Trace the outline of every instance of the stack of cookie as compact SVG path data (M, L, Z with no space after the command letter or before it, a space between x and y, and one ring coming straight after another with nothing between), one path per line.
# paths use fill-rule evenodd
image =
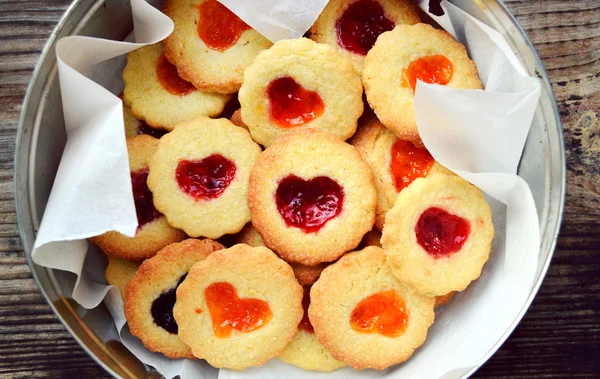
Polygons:
M106 279L121 289L129 329L147 348L173 358L200 358L215 366L238 370L262 364L275 357L307 370L332 371L343 367L383 369L406 360L425 340L434 319L434 309L478 278L489 255L494 232L490 209L479 190L438 163L421 143L414 115L414 92L418 81L460 88L481 89L475 64L468 58L465 48L446 33L420 22L419 12L409 0L331 0L305 38L270 43L215 0L167 0L164 10L175 22L174 32L166 41L131 52L123 74L125 85L123 95L133 193L139 226L133 239L112 231L92 239L109 257ZM236 92L241 106L228 120L223 108Z

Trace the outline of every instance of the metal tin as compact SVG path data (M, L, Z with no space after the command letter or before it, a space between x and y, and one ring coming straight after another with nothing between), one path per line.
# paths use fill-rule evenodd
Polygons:
M76 276L69 273L35 265L31 260L31 252L39 224L47 201L66 140L54 47L59 38L70 35L82 35L121 40L133 29L129 0L80 0L73 3L49 38L34 73L24 100L16 142L15 169L15 193L18 222L24 249L34 277L41 291L60 320L79 343L103 368L116 377L146 377L154 374L119 343L111 316L103 305L91 310L84 309L70 298ZM479 364L483 364L501 345L520 321L541 285L552 257L561 221L564 202L566 169L562 129L551 85L539 58L527 36L501 1L491 0L476 1L472 0L456 0L452 2L502 33L529 73L541 79L542 87L540 102L536 111L519 168L519 173L530 185L540 218L541 244L535 283L523 308L511 326ZM476 368L467 373L465 378L474 372Z

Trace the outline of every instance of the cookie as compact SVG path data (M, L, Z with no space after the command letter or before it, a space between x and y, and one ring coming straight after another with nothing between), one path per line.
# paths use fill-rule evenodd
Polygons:
M435 308L439 307L448 303L456 293L456 291L452 291L446 295L441 296L437 296L435 299Z
M203 240L190 239L177 243L171 244L163 249L155 256L143 262L133 277L127 285L125 293L124 310L131 334L139 338L147 349L161 353L170 358L194 358L190 349L178 336L179 327L173 316L173 308L176 299L175 292L177 287L183 280L192 266L196 263L203 260L213 252L224 247L218 243L207 239Z
M354 72L352 65L335 51L333 47L325 44L318 44L306 38L279 41L268 50L260 53L254 62L244 73L244 82L238 95L241 106L241 114L243 121L248 127L254 140L266 147L270 146L277 137L294 130L307 128L328 131L345 140L354 134L358 119L363 111L361 78Z
M317 338L331 353L334 358L356 369L374 368L380 370L407 360L426 339L428 329L434 321L434 298L419 295L395 277L386 263L386 256L381 248L371 246L357 252L348 253L323 271L320 278L312 287L310 295L311 301L308 314Z
M385 215L393 205L399 192L410 184L416 178L435 173L453 174L437 162L426 149L420 148L408 141L401 141L374 116L362 119L357 132L349 142L357 149L374 174L378 198L375 227L381 231L385 220Z
M378 230L374 229L365 234L363 238L363 242L365 247L370 246L382 247L380 242L381 238L381 234Z
M234 125L248 129L248 128L244 123L241 117L241 108L240 108L233 112L233 113L231 117L230 116L230 120Z
M105 271L105 276L108 283L115 286L119 289L121 296L124 301L126 285L129 281L136 273L141 263L140 262L124 260L120 258L108 257L108 264Z
M302 304L304 309L304 315L298 327L298 332L293 339L280 354L279 359L284 362L294 365L305 370L328 372L334 371L346 366L346 364L336 360L326 348L317 340L311 323L308 317L308 308L310 304L310 286L304 286L304 296L302 300Z
M150 173L148 177L148 185L154 196L154 203L157 209L164 214L171 225L182 229L189 235L193 237L203 236L215 239L227 234L238 233L250 219L250 211L247 204L248 178L255 161L261 152L260 148L251 138L247 131L232 124L227 119L211 119L202 117L192 121L181 123L171 132L161 138L156 152L150 161Z
M324 262L334 261L344 253L356 247L365 233L372 229L375 213L376 195L372 173L355 149L331 133L309 129L303 129L293 133L285 134L261 154L254 167L250 177L248 201L252 214L252 224L263 238L266 245L278 253L284 260L312 266Z
M398 278L411 286L418 292L428 296L443 296L452 291L462 291L474 280L480 276L483 266L489 257L494 230L490 208L479 189L458 176L438 175L431 175L425 178L418 178L398 195L395 205L387 214L381 241L391 269Z
M171 226L159 211L153 205L153 195L150 191L147 184L148 172L148 161L157 149L158 140L148 135L142 135L127 139L127 145L134 200L138 223L138 228L134 237L128 237L116 231L111 231L89 239L97 245L108 255L112 257L117 257L129 260L142 260L152 257L162 248L171 243L183 240L187 236L184 232Z
M381 122L400 139L412 142L419 147L423 147L417 128L414 111L414 92L417 80L429 83L434 83L460 89L481 89L482 85L478 77L476 64L470 60L464 46L452 38L450 34L426 24L398 25L392 31L381 34L377 41L366 57L362 78L368 102Z
M123 112L123 117L125 132L126 137L134 137L140 134L140 127L142 126L143 122L135 118L129 106L122 104Z
M270 47L272 43L250 27L224 6L215 0L167 0L162 11L174 21L174 30L165 41L165 54L168 60L177 67L177 71L181 77L203 91L230 94L238 91L242 83L244 71L254 60L259 52Z
M190 271L187 277L177 290L177 300L173 313L179 327L179 334L183 341L190 346L194 355L205 360L214 367L241 370L248 367L261 365L269 359L279 355L296 334L303 312L301 301L303 293L302 288L295 279L291 268L267 248L239 244L228 249L213 253L205 260L195 265Z
M412 25L420 22L418 8L409 0L330 0L309 31L309 37L317 42L329 44L335 48L337 52L353 63L356 72L360 75L363 69L365 57L381 33L392 30L397 24L405 24Z

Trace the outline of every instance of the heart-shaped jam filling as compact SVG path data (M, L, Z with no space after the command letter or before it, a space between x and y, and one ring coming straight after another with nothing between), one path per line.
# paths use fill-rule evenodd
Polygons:
M234 286L229 283L223 282L218 282L210 285L206 288L204 292L208 309L211 317L214 334L220 338L225 338L230 336L233 330L244 333L247 333L259 329L268 323L272 317L272 313L267 302L259 299L251 298L240 299Z
M468 221L461 217L451 214L440 208L434 207L430 207L422 213L415 227L416 239L426 252L435 258L445 257L460 250L470 234L470 225Z
M160 129L156 129L149 126L146 122L142 122L142 123L138 129L138 135L143 134L149 135L155 138L160 138L169 132L166 130Z
M389 290L376 293L360 301L353 310L350 317L350 324L353 330L363 333L378 333L387 337L397 337L403 334L408 327L409 313L406 307L404 299L397 294L394 290Z
M303 330L309 333L314 333L314 329L308 317L308 309L310 305L310 286L303 286L304 292L302 303L304 311L303 317L301 321L298 326L299 330Z
M417 79L426 83L446 85L452 80L453 74L453 63L443 55L433 55L429 56L423 57L411 62L403 71L402 78L402 85L415 91Z
M399 192L419 177L425 177L433 165L434 160L430 153L425 149L418 148L410 142L401 140L396 140L392 146L391 151L390 171L396 190Z
M157 74L159 81L165 90L175 95L183 96L197 90L194 86L180 77L175 66L169 62L163 54L159 58L157 65Z
M272 120L282 127L287 128L300 126L309 122L323 114L324 108L324 104L318 93L304 88L291 77L282 77L272 81L267 88L267 96L270 102L270 110Z
M172 334L178 334L178 326L173 315L173 310L176 300L176 291L178 286L183 282L187 275L186 273L179 280L175 287L161 294L158 298L153 301L151 308L151 313L155 324Z
M156 210L153 203L153 196L147 185L148 169L144 169L135 172L131 172L131 178L134 201L138 223L138 230L144 225L160 217L161 213Z
M176 171L176 179L179 186L184 192L191 196L196 200L208 200L218 198L227 188L234 179L236 171L236 166L234 162L219 154L213 154L199 161L191 161L183 160L179 162Z
M198 35L210 49L221 51L226 50L235 44L246 30L251 29L248 25L223 5L215 0L206 0L199 5L200 21L197 26Z
M351 4L337 21L336 26L338 41L339 45L347 50L357 54L364 55L370 50L376 41L379 35L394 28L395 24L392 20L386 18L383 7L377 1L371 0L360 0Z
M305 180L294 175L289 175L280 181L275 195L277 208L287 225L300 228L306 233L315 232L319 230L330 220L340 214L342 210L344 198L343 188L335 181L325 176L320 176L309 180Z

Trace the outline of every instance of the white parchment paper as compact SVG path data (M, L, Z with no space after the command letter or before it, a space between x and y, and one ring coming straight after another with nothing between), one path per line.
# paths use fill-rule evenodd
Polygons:
M263 366L239 372L213 369L203 361L183 359L171 360L145 349L139 340L129 334L118 289L93 280L89 273L104 269L86 262L87 238L113 229L132 236L137 226L130 181L120 99L86 76L106 84L109 77L120 76L119 65L96 65L147 44L162 41L173 29L172 21L143 0L132 0L136 43L109 41L84 37L66 37L56 45L64 113L68 139L32 253L34 262L47 267L74 272L78 277L72 297L85 308L95 308L103 299L113 317L123 344L142 361L153 366L166 377L238 379L273 378L330 378L387 377L457 378L471 370L487 355L510 327L525 303L534 280L539 249L539 228L535 205L529 187L515 174L540 93L539 81L528 76L509 46L499 33L469 16L452 4L442 3L446 13L443 17L430 16L466 46L472 59L476 62L486 91L457 90L418 82L415 96L415 110L418 127L424 143L436 160L482 189L491 205L496 233L491 256L479 280L454 298L436 317L425 344L405 363L384 371L343 369L330 374L307 372L274 359ZM300 37L308 29L326 4L326 0L299 2L292 0L219 0L246 22L271 40ZM420 6L427 12L427 0L422 0Z

